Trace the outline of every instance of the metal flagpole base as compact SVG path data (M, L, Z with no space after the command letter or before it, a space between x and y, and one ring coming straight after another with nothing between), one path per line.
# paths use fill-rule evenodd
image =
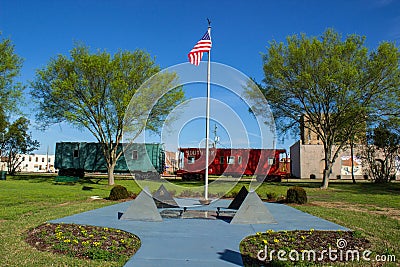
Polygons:
M207 199L200 199L199 201L201 205L209 205L212 201L213 200Z

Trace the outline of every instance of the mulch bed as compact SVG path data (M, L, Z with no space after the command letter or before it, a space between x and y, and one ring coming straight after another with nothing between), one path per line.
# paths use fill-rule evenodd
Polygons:
M25 239L27 243L39 250L66 255L83 259L90 259L110 261L126 261L133 256L140 246L140 239L136 236L130 233L116 229L111 228L72 224L57 224L47 223L39 226L28 231Z
M245 266L311 266L350 262L356 262L358 253L360 262L364 260L362 255L368 255L367 257L372 258L371 254L368 250L371 246L370 242L366 239L360 236L359 232L343 231L315 231L313 229L306 231L283 231L275 232L271 230L251 236L246 237L240 244L240 249ZM312 251L316 252L314 256Z

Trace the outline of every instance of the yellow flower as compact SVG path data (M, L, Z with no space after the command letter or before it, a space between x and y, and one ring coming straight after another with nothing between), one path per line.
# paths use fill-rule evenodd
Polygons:
M56 236L57 239L62 239L62 237L63 233L61 232L57 232L55 236Z
M304 240L307 238L305 236L301 236L301 239Z
M262 233L261 232L257 232L256 235L260 236Z
M103 230L108 231L110 229L108 227L104 227Z
M70 243L72 241L70 239L66 239L62 242L66 243Z
M120 242L123 243L126 241L124 239L120 239Z
M263 242L265 245L268 244L268 240L263 239Z
M75 239L72 241L76 244L80 243L79 242L79 241Z
M88 241L84 241L83 240L82 245L86 246L89 245L90 242Z
M275 238L274 241L274 243L279 243L280 241L279 240Z
M275 231L271 229L270 229L266 231L267 234L271 234Z
M101 243L99 242L93 242L93 245L96 246L100 246Z
M105 236L103 236L102 239L107 240L107 237Z

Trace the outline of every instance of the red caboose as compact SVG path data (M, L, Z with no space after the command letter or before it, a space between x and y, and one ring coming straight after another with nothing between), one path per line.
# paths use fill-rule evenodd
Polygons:
M289 175L286 150L282 149L239 149L211 148L209 155L209 175L240 177L243 176L256 176L258 181L268 180L279 181L283 178ZM179 169L176 174L184 180L200 180L204 179L205 169L205 148L179 148L180 155L179 159L180 163Z

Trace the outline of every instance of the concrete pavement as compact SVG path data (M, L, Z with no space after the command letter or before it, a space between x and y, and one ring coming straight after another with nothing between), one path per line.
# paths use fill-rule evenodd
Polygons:
M230 224L226 221L218 219L187 219L163 218L163 222L146 222L140 221L118 220L118 212L124 212L130 205L131 201L105 207L51 221L53 223L72 223L115 228L130 232L138 236L141 240L141 247L135 255L124 266L138 266L142 267L159 266L171 267L180 266L243 266L239 248L239 244L242 239L257 232L263 232L269 229L276 231L283 230L308 230L312 228L316 230L348 230L347 228L308 214L286 205L273 203L264 203L278 223L274 224ZM180 206L187 206L188 210L209 211L216 211L216 207L228 207L231 200L218 200L207 206L200 206L198 200L192 199L175 199Z

